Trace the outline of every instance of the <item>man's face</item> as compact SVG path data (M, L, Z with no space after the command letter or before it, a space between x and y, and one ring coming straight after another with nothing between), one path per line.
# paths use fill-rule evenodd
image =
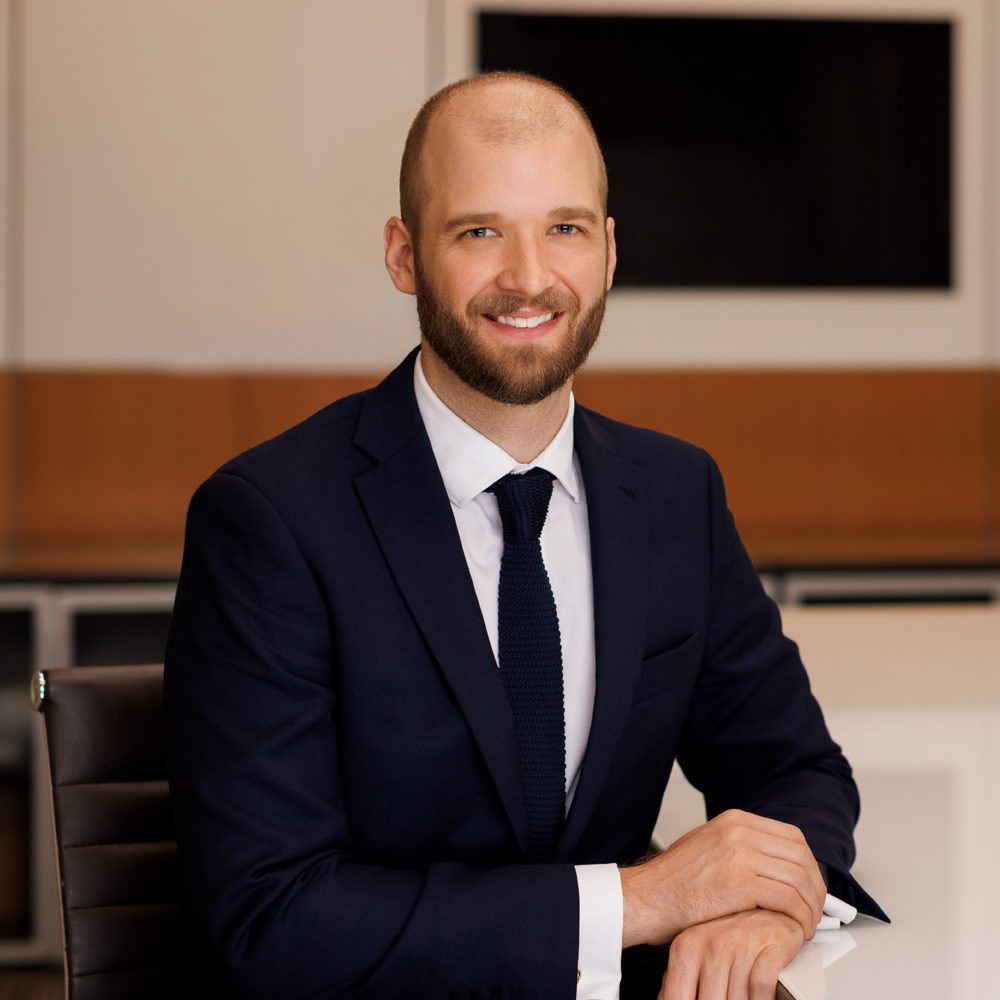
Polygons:
M456 121L444 121L428 136L423 169L430 197L421 217L421 231L414 262L418 314L425 343L466 385L496 401L520 405L538 402L563 385L585 360L598 335L614 265L613 222L604 220L598 185L597 154L585 129L575 121L547 134L519 142L484 143Z

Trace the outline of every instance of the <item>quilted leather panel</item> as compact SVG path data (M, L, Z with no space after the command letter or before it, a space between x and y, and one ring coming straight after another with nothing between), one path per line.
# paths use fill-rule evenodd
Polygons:
M44 711L53 785L141 781L166 778L162 701L162 668L141 666L75 668L51 673Z
M64 883L64 906L71 911L80 908L129 904L180 903L182 887L176 842L163 843L115 844L73 847L64 849L62 855L62 872Z
M155 842L175 839L167 782L163 780L154 781L101 784L66 785L56 789L54 799L63 848L90 844Z
M144 964L155 965L171 953L183 957L184 940L187 934L186 919L181 903L168 904L129 905L70 910L65 911L67 946L73 956L72 975L77 976L136 967Z
M47 686L43 715L48 743L60 868L69 1000L198 1000L226 995L216 982L213 967L202 952L185 907L166 778L162 715L162 666L71 668L46 672Z
M185 997L189 995L178 991L166 971L162 972L148 968L133 968L73 977L71 984L71 994L74 1000L148 1000L166 1000L166 998Z

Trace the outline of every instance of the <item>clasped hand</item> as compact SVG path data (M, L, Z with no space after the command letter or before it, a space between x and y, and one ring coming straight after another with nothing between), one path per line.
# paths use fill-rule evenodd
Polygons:
M669 962L657 1000L774 1000L778 977L781 971L797 954L804 940L801 927L786 915L767 910L758 909L714 920L689 928L677 936L671 944Z
M821 916L826 891L817 863L797 827L732 809L684 835L661 854L641 864L621 870L624 905L623 948L642 943L659 944L674 942L660 1000L760 1000L773 998L778 971L795 956L803 941L812 938Z

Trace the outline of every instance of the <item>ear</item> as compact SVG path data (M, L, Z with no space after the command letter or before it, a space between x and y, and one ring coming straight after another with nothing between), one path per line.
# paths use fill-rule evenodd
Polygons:
M416 294L416 284L414 270L414 251L413 242L408 229L400 217L393 216L387 221L384 231L385 265L391 279L397 289L408 294Z
M615 237L614 231L615 227L613 218L609 216L606 220L607 256L606 290L611 290L617 259Z

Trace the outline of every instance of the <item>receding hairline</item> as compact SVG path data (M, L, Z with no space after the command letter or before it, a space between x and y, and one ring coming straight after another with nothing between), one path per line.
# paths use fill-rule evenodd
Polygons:
M501 108L472 111L468 119L477 138L488 143L527 142L546 131L570 126L574 121L582 124L590 137L597 155L599 199L603 213L607 215L607 176L600 145L587 113L577 100L562 87L544 78L512 71L498 71L467 78L445 86L425 102L412 123L405 143L400 172L400 215L414 237L418 229L420 212L429 197L422 173L422 160L430 128L441 116L458 112L461 99L481 91L506 88L517 96Z
M451 93L435 110L428 124L428 131L450 118L459 118L465 121L480 140L491 144L528 142L543 131L567 127L575 121L580 121L580 113L555 91L518 80L497 82L492 85L468 86ZM477 105L472 102L476 95L496 93L493 104Z

